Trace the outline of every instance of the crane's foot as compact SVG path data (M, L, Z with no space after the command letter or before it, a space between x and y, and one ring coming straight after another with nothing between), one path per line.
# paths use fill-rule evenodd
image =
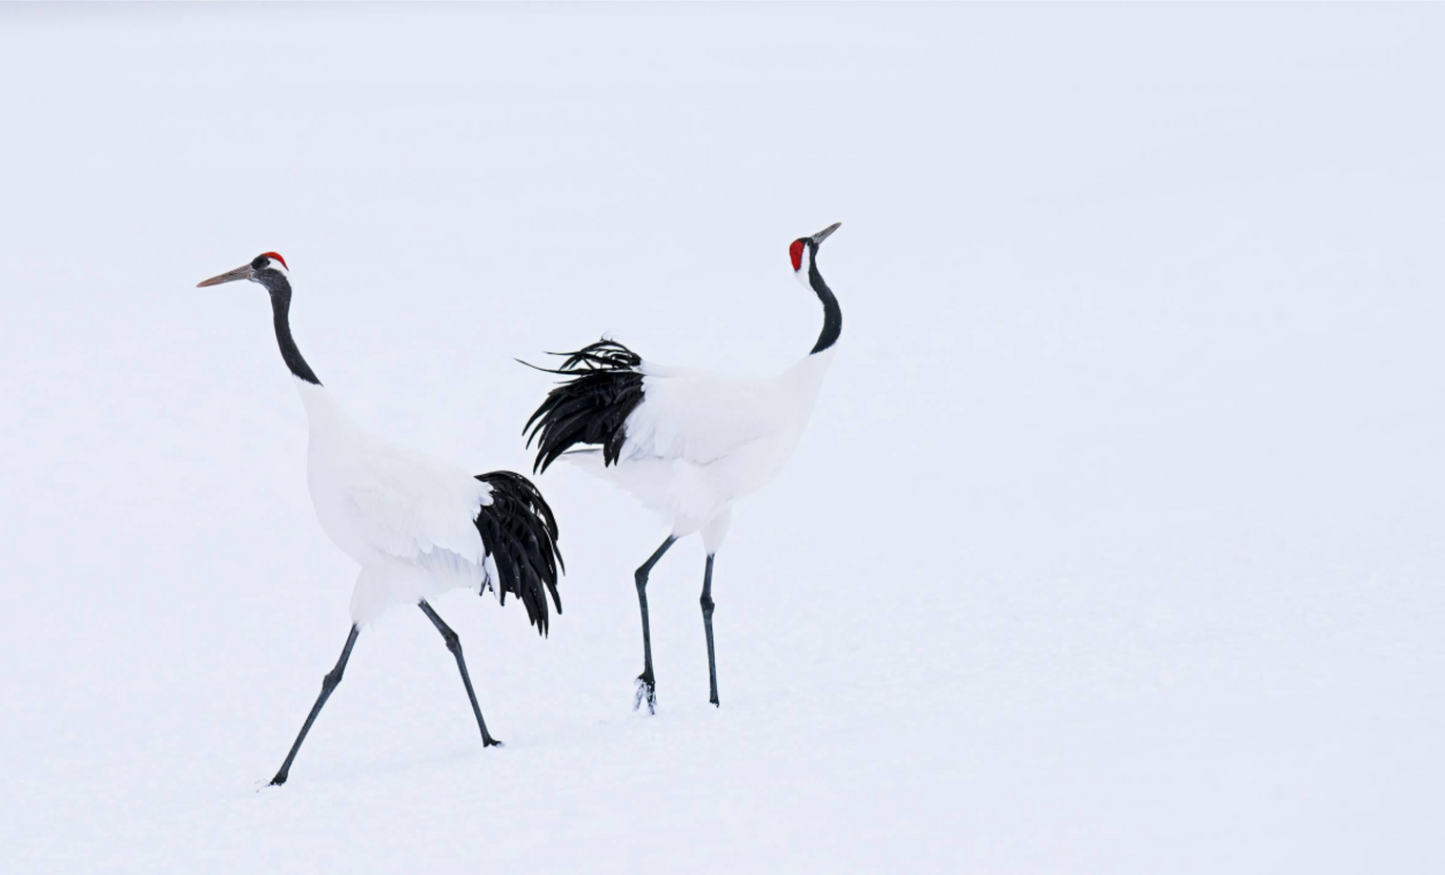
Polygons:
M645 670L637 679L637 686L634 703L634 711L638 710L645 699L649 714L655 714L656 701L655 682L651 672Z
M504 747L504 744L499 740L487 736L483 738L484 748L495 746L500 747Z
M277 773L275 777L269 782L268 786L279 786L284 785L288 778L288 775L284 773Z

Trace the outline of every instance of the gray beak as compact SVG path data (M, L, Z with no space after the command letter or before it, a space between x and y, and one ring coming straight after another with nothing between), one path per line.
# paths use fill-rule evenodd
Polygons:
M812 239L815 245L821 244L824 240L838 229L841 225L840 221L828 227L814 235Z
M231 270L198 283L197 288L207 287L240 280L251 280L254 274L253 268L248 264L235 269Z

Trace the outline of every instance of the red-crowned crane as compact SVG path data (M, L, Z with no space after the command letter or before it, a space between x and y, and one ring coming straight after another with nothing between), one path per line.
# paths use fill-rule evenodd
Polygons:
M500 744L487 731L457 636L426 600L455 587L518 597L541 635L548 631L548 595L561 613L556 581L561 562L555 518L539 491L523 476L505 470L474 476L419 452L378 439L357 426L322 385L297 348L288 322L292 292L285 260L275 252L265 252L247 264L199 283L200 288L246 279L268 290L281 356L295 379L309 423L308 486L321 526L338 547L361 566L350 606L352 625L338 662L323 679L322 690L271 785L282 785L314 721L340 680L361 628L386 609L399 605L418 606L439 632L455 659L485 746Z
M819 272L816 259L821 243L840 226L835 224L812 236L796 239L790 246L791 265L798 280L817 295L823 306L823 327L809 355L785 372L769 379L740 379L646 361L625 346L607 338L575 352L556 354L565 357L560 367L549 371L568 378L550 392L523 429L540 444L534 470L543 471L564 454L628 491L669 519L671 533L635 573L644 648L644 669L638 678L634 710L645 700L650 713L655 712L656 698L646 587L651 569L678 539L700 531L707 555L701 598L709 664L710 703L719 705L712 620L714 609L711 587L715 556L728 530L733 503L772 481L798 444L836 350L842 322L839 304Z

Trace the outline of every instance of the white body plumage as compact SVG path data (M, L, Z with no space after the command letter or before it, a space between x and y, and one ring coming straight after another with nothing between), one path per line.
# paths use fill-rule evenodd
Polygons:
M362 566L351 601L352 620L362 626L392 606L411 606L451 589L463 588L479 591L497 576L474 521L482 507L492 504L492 487L449 464L409 448L376 439L351 420L324 387L300 380L296 383L308 416L308 487L322 529L340 549Z
M600 450L570 453L563 457L583 463L588 470L618 485L667 519L673 536L679 538L701 531L708 554L716 553L727 532L733 502L760 489L777 476L796 448L810 418L837 346L833 346L807 357L776 378L742 379L643 361L637 369L642 375L643 399L626 419L625 437L618 463L604 466Z

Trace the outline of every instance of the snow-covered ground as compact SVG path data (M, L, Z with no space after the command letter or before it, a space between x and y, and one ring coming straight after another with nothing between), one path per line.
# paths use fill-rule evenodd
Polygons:
M17 873L962 871L996 873L1445 872L1445 344L1444 9L1438 6L804 6L0 7L0 551L0 870ZM450 656L420 612L393 613L368 630L284 788L265 789L346 636L353 567L318 529L304 484L304 416L274 343L264 292L250 284L195 290L195 282L273 248L292 264L295 334L321 378L364 424L472 469L531 469L518 432L549 381L511 362L613 333L652 359L756 375L782 370L813 344L821 312L788 273L787 243L842 220L819 260L845 311L841 351L799 452L777 483L739 507L714 581L722 709L708 705L696 538L664 559L650 589L661 710L651 719L630 709L641 653L632 571L663 536L661 524L612 488L560 466L540 480L563 524L565 613L542 641L517 607L456 593L435 605L461 635L498 749L482 749Z

